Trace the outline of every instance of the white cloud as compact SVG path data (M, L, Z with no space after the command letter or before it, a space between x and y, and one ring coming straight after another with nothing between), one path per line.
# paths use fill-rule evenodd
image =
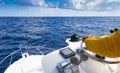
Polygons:
M5 1L9 2L13 2L22 6L23 4L26 5L30 5L43 7L46 8L44 7L49 8L55 8L68 9L66 8L71 9L86 10L100 10L98 11L103 10L118 10L116 9L120 10L120 0L61 0L54 2L55 1L51 1L49 0L47 3L47 0L4 0L0 0L0 4L4 4L5 2Z
M70 0L71 5L75 8L78 9L83 9L84 7L84 5L82 3L83 0Z
M106 10L112 10L114 8L110 7L106 7Z
M21 4L25 4L38 6L43 6L45 2L43 1L45 0L12 0L15 2Z
M103 2L105 1L103 0L93 0L95 1L91 1L86 4L87 9L95 9L93 8L98 9L98 8L95 7Z
M37 17L48 17L51 16L49 17L53 16L55 17L56 16L62 16L60 17L65 16L120 16L120 11L104 11L100 12L96 11L82 11L76 10L78 11L74 10L62 9L50 8L46 8L32 7L31 9L31 7L27 9L21 9L17 10L13 8L9 9L4 10L6 9L4 9L0 10L1 14L0 12L0 16L26 16L30 17L28 16L32 17L30 16L34 17L32 16Z
M119 11L120 7L119 9L120 5L120 0L65 0L67 3L69 8L77 9L90 10L114 10L118 9ZM116 6L116 4L117 4L117 5ZM63 6L63 8L64 8L64 7Z
M76 9L89 10L96 10L101 9L96 6L98 6L106 1L107 0L64 0L63 2L63 0L60 2L66 3L68 8ZM63 9L65 7L64 5Z
M120 0L108 0L106 1L111 3L112 2L120 2Z
M78 9L84 9L84 3L86 3L86 1L84 0L66 0L62 1L64 0L60 1L63 3L61 4L67 4L64 6L67 6L67 8Z

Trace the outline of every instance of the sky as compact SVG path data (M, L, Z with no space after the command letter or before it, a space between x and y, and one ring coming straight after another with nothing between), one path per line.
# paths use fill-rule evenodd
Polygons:
M120 16L120 0L0 0L0 16Z

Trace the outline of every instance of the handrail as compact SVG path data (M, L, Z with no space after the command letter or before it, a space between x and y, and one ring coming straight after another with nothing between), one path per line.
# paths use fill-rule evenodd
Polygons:
M83 44L85 42L81 41L80 45L81 47L80 48L80 52L83 52L85 54L90 58L94 60L98 61L109 64L115 64L120 63L120 61L111 61L103 59L95 58L97 57L93 56L84 49Z
M13 52L8 55L3 59L0 61L0 65L9 57L14 54L18 52L19 51L21 50L17 50Z
M32 49L33 51L35 49L38 50L39 54L41 55L45 55L45 52L44 54L45 50L46 50L53 51L55 50L53 49L41 46L25 46L21 45L23 46L20 45L18 50L15 51L11 53L4 58L0 61L0 67L4 67L6 66L2 66L2 64L6 59L10 58L9 61L10 59L9 64L10 65L11 65L13 61L12 62L13 56L13 55L17 53L21 53L21 56L24 52L23 53L21 48L24 47L25 47L24 50L25 48L29 54L29 51L28 50ZM44 52L43 50L44 48L45 49ZM36 52L36 54L37 54L37 53ZM34 48L34 49L33 49L33 48Z

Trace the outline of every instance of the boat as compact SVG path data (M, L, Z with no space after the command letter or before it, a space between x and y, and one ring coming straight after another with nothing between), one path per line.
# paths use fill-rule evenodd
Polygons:
M42 48L44 47L33 47L36 48L40 54L32 54L28 51L30 47L34 48L32 47L34 46L27 47L21 48L20 46L20 49L12 53L3 59L0 63L0 64L9 56L11 56L10 60L10 64L7 69L6 69L4 73L120 73L120 58L109 58L105 57L104 59L102 58L96 57L96 54L84 49L85 45L81 38L77 37L79 36L75 34L74 33L71 37L66 40L66 42L68 45L64 47L57 50L51 50L53 51L47 54L45 54L41 51L42 50L37 48ZM22 56L23 57L16 61L11 64L12 57L14 53L18 52L19 51L20 51ZM73 64L72 61L77 63L75 63ZM74 58L75 59L77 60L75 62ZM25 49L24 51L22 50ZM73 57L74 59L72 59Z

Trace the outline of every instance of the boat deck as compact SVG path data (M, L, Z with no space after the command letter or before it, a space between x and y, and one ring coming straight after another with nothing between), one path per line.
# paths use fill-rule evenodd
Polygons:
M79 69L79 73L120 73L120 64L108 64L97 61L92 59L88 57L89 58L85 61L83 61L78 65ZM43 69L45 73L59 73L56 67L56 66L58 63L64 61L65 60L67 59L65 59L59 54L59 50L55 51L45 56L42 61ZM82 43L81 41L76 43L77 42L69 42L67 41L69 45L67 47L71 48L75 53L76 51L76 50L80 48L79 44ZM80 56L76 54L75 56L80 60ZM64 49L63 47L62 49Z

